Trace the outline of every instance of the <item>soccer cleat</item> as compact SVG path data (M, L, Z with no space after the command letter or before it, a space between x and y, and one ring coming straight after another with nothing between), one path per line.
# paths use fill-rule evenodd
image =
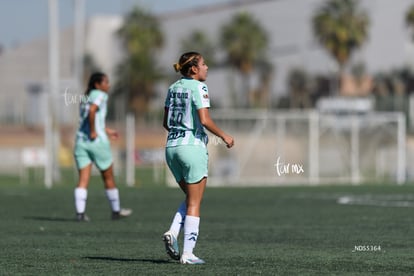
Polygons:
M88 216L84 213L77 213L76 216L76 220L80 222L89 222L90 220Z
M205 264L205 261L199 258L193 254L184 254L181 256L180 263L183 264Z
M132 214L132 210L131 209L121 208L122 209L118 212L112 212L112 220L119 220L119 219L127 217L131 215Z
M179 260L180 258L179 249L177 240L173 234L169 231L168 231L163 235L163 239L167 253L171 258L175 260Z

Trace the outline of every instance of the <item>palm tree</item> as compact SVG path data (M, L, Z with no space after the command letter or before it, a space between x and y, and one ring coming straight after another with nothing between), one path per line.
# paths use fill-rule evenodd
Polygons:
M126 96L126 102L128 111L132 111L141 118L148 110L150 100L155 96L154 83L162 77L159 69L156 64L156 56L162 47L164 42L164 38L160 28L159 23L156 17L136 7L127 16L124 24L118 32L125 50L125 55L124 59L120 64L117 71L118 79L115 89L115 93Z
M412 38L414 41L414 5L412 5L408 10L405 17L405 21L407 26L412 29Z
M258 61L257 66L260 82L259 87L257 88L254 102L255 106L261 108L271 108L271 84L273 79L274 69L274 65L267 60L262 59Z
M268 45L268 39L266 31L262 27L251 15L245 12L235 14L231 21L222 27L221 36L221 45L224 49L227 55L227 62L241 74L245 91L244 102L248 102L250 90L250 76L253 69L259 62L265 60L265 56Z
M202 30L196 30L190 33L188 37L182 40L181 52L185 52L194 51L198 52L202 54L207 64L210 68L216 66L215 55L215 48L209 37Z
M294 68L289 72L288 79L288 83L290 94L290 108L300 108L302 109L311 107L310 90L310 77L306 71L300 68Z
M346 65L354 51L362 45L367 38L368 35L369 19L366 13L358 8L356 0L330 0L323 5L313 18L313 30L315 35L323 47L331 54L338 64L339 70L339 80L342 75Z

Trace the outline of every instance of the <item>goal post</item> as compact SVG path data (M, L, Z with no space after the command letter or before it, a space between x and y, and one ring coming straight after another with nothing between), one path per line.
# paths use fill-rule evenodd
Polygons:
M293 184L306 184L311 185L345 183L359 184L369 182L390 182L402 184L406 181L406 124L404 114L397 112L371 112L363 114L341 114L323 113L316 111L300 111L278 112L250 110L214 110L211 115L217 124L235 138L235 147L228 150L217 137L210 135L209 150L209 185L220 186L271 186Z

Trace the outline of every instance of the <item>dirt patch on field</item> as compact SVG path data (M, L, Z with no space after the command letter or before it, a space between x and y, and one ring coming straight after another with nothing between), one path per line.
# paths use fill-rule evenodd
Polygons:
M15 126L2 126L0 129L0 147L6 148L35 147L42 147L45 143L44 131L43 128L31 128ZM142 127L136 129L135 145L137 149L146 148L159 148L164 146L166 137L166 132L161 128L158 129L154 128L146 128ZM62 146L67 147L73 147L75 134L75 129L68 127L60 128L60 135ZM119 130L120 136L118 140L112 142L113 146L124 148L126 139L124 130Z

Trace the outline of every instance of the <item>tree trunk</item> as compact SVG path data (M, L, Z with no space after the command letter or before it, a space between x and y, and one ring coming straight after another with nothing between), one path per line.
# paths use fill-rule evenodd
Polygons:
M337 89L335 95L337 96L341 96L342 94L342 77L344 74L344 69L345 69L343 64L340 64L339 66L339 70L336 83L337 85Z
M251 91L250 80L250 74L248 73L243 73L241 74L242 78L242 91L243 95L242 96L241 107L244 108L249 108L251 105L251 99L250 95Z

